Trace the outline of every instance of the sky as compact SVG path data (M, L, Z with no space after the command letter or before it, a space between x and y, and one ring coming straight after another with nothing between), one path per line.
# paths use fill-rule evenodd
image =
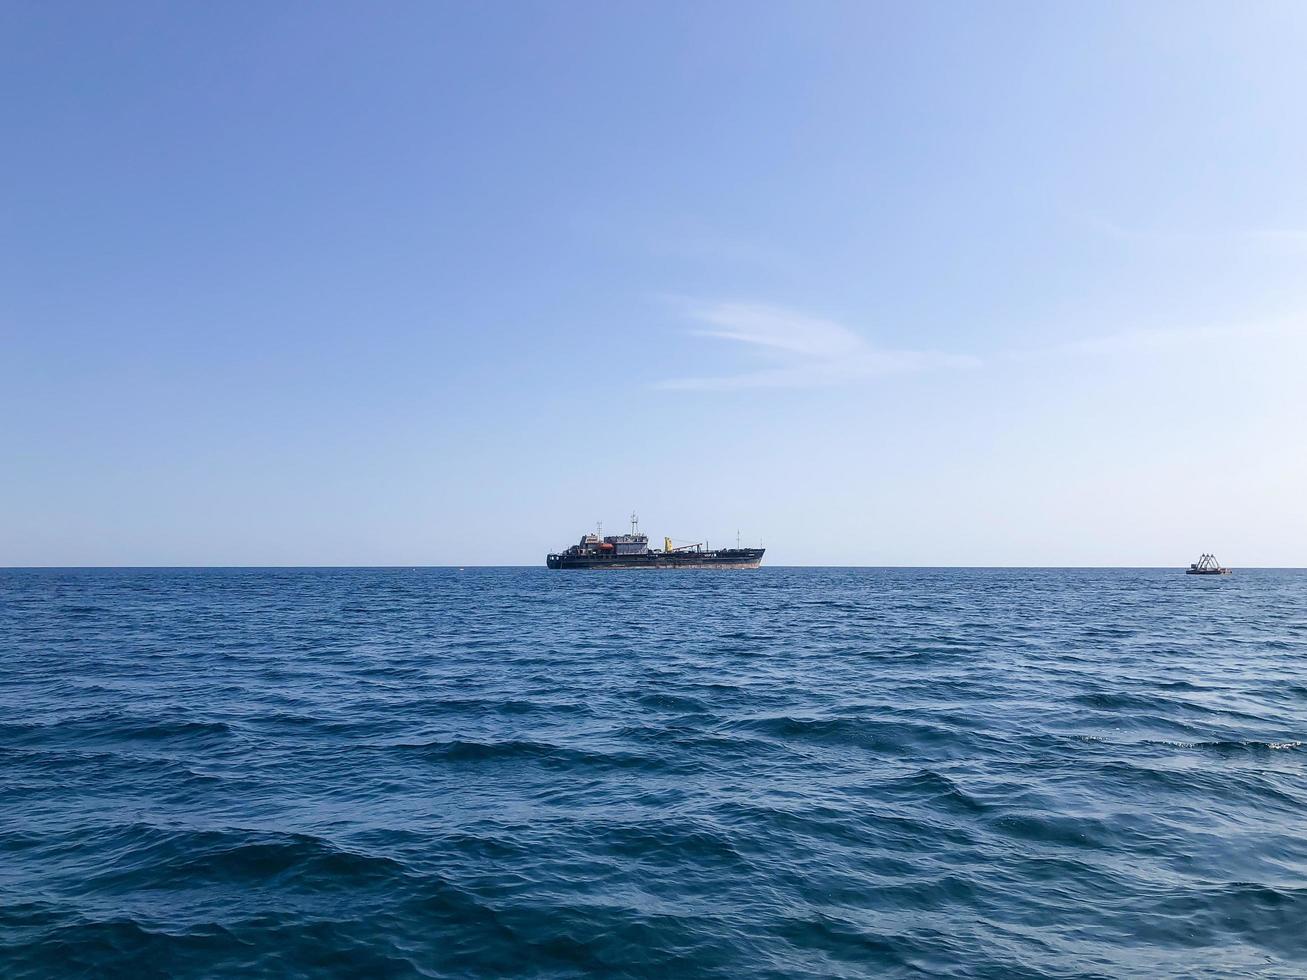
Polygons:
M654 540L764 543L769 565L1184 565L1210 550L1231 566L1307 566L1307 6L1300 3L797 3L63 2L5 0L0 18L0 565L534 565L599 523L618 532L633 509Z

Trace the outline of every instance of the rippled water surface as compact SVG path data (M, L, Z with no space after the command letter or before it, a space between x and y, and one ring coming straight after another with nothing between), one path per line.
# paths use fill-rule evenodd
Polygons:
M1209 580L1161 570L914 570L765 568L757 572L551 573L541 569L0 571L0 975L21 976L867 976L1304 976L1307 953L1307 572L1245 570Z

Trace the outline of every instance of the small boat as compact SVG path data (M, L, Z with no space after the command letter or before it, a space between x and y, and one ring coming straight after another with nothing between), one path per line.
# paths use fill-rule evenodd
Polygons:
M1192 563L1185 573L1191 575L1227 575L1231 573L1230 569L1220 565L1213 554L1203 554L1198 562Z

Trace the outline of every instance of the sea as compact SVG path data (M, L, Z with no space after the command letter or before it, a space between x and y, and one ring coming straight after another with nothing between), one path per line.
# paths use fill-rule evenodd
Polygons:
M553 572L538 568L0 570L0 977L1302 977L1307 974L1307 571L1239 569L1227 577L1188 577L1179 569L763 568L757 571Z

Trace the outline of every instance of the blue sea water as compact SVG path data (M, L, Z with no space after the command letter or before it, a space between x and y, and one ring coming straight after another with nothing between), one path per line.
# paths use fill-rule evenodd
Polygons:
M6 977L307 976L1009 977L1306 975L1307 957L1307 571L1240 570L1228 578L1190 578L1174 570L768 569L755 572L551 573L541 569L185 570L0 570L0 974Z

